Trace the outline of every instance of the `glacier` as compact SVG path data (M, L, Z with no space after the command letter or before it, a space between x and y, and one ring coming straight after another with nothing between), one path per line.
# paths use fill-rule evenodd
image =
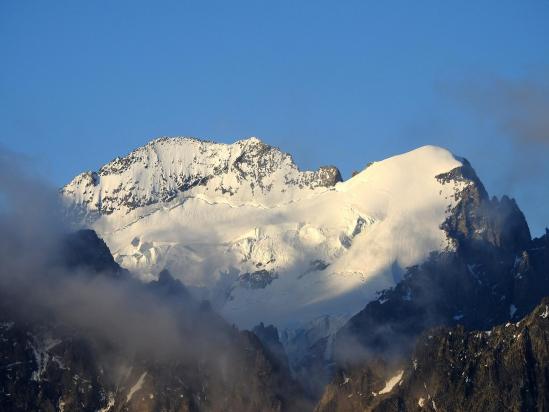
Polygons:
M197 296L208 300L228 320L243 328L251 328L261 322L275 325L281 330L295 330L313 325L326 316L336 319L338 326L378 296L378 292L397 284L406 268L423 262L432 252L453 248L441 225L456 202L457 196L471 181L457 179L449 184L436 177L463 166L464 160L439 147L427 146L371 164L345 182L336 167L330 166L314 171L300 171L290 155L254 137L225 144L184 137L158 138L123 157L118 157L95 172L85 172L76 177L61 190L67 209L79 224L93 228L105 240L117 262L145 282L156 279L160 271L167 269ZM327 333L333 333L333 327L326 327Z

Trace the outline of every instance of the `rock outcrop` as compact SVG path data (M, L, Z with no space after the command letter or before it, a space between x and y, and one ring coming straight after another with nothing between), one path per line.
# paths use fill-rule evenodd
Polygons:
M549 409L549 333L549 298L544 298L538 306L524 318L516 322L509 322L486 331L468 331L462 326L451 328L437 328L424 333L418 341L412 354L406 361L394 364L373 362L367 367L352 374L341 373L328 388L316 411L320 412L337 411L457 411L545 411Z
M299 171L290 155L264 143L255 137L239 141L233 144L223 144L184 137L164 138L154 140L123 157L118 157L105 165L96 172L90 171L80 174L61 190L67 202L68 206L77 217L93 220L100 215L108 215L115 212L128 213L137 208L169 202L178 196L194 196L205 193L210 197L228 197L235 201L244 201L254 199L259 202L282 197L291 199L292 189L314 189L320 187L331 187L342 180L339 170L332 166L325 166L316 171Z

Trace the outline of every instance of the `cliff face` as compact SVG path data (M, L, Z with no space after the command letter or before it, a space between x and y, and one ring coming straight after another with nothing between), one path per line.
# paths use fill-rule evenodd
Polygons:
M489 247L496 248L505 253L513 253L526 247L531 238L529 229L524 216L513 199L504 196L500 199L494 197L490 199L482 183L468 161L464 160L463 165L447 173L441 174L436 177L443 185L457 181L468 181L473 182L462 190L455 193L456 203L441 227L444 229L462 252L471 253L475 251L481 256L487 252Z
M450 411L546 411L549 407L549 337L549 298L545 298L529 315L517 322L497 326L487 331L467 331L461 326L453 328L437 328L422 335L410 357L395 364L383 362L372 362L367 366L350 374L341 372L327 389L316 410L321 411Z

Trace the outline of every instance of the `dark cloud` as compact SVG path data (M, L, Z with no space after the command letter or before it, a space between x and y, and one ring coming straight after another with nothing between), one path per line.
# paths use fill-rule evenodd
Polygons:
M468 129L466 133L474 133L464 139L475 141L468 155L474 162L490 191L499 194L507 194L516 198L528 217L531 229L534 234L542 234L547 224L546 206L549 193L549 187L546 183L549 176L549 77L546 70L531 70L522 77L505 77L493 74L475 75L469 76L462 80L439 85L439 92L460 112L469 115L463 120L471 121L472 130ZM492 168L496 173L486 172Z
M518 79L513 79L494 76L490 77L478 78L467 83L463 83L454 93L462 103L476 114L494 125L504 134L519 143L528 144L540 144L549 145L549 78L533 77Z

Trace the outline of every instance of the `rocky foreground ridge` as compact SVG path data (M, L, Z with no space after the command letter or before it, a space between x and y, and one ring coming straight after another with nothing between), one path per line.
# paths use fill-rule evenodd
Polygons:
M482 331L468 331L461 325L453 328L441 327L430 330L422 334L409 358L402 362L389 363L379 360L349 374L342 371L328 388L315 410L319 412L338 411L547 411L549 407L549 298L544 298L532 312L515 322L510 322Z

